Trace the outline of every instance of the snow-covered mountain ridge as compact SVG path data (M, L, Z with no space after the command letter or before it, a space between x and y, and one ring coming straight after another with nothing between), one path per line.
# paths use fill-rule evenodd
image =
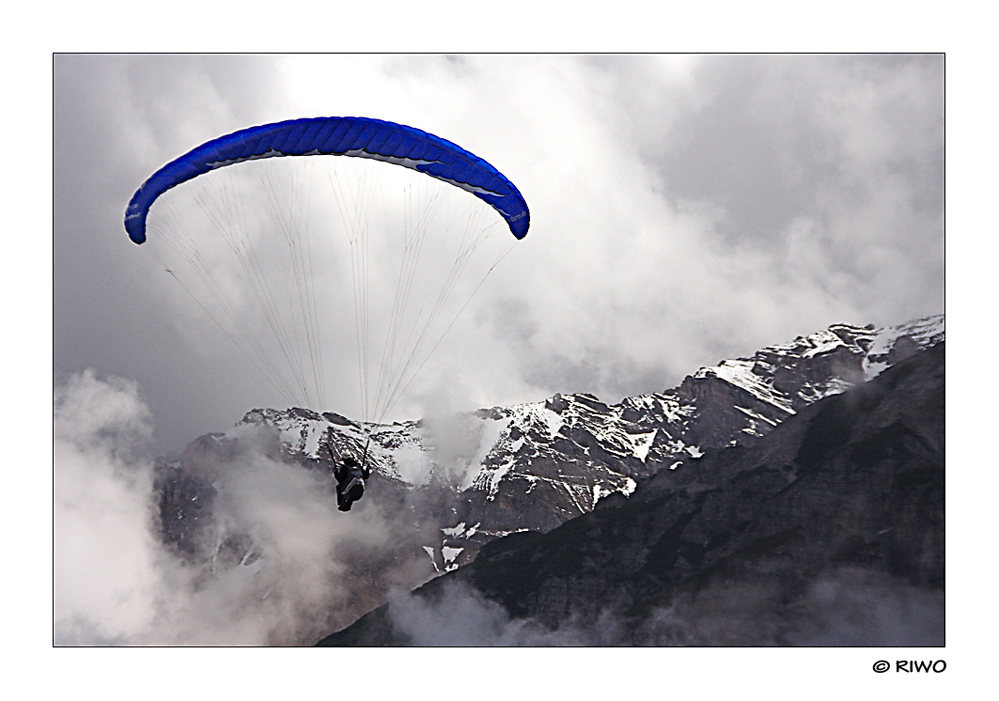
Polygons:
M842 392L944 338L944 317L938 316L883 329L842 324L700 370L685 378L678 387L607 403L590 394L557 394L543 401L480 410L451 417L380 425L364 424L331 412L319 413L303 409L253 409L227 432L205 434L191 443L180 456L158 458L156 481L160 538L208 577L251 574L283 560L255 525L233 511L228 479L236 474L259 479L258 454L285 468L307 470L302 479L325 492L308 498L329 501L329 512L359 544L346 541L335 547L339 578L324 627L335 631L383 603L392 588L415 588L434 576L472 562L484 544L511 533L528 530L545 533L586 512L608 497L623 499L637 492L646 478L732 445L750 446L790 416L823 397ZM335 512L331 453L338 459L347 454L363 457L374 469L363 498L350 513Z
M433 579L405 596L396 596L350 625L319 639L320 646L444 645L875 646L941 646L945 644L945 342L898 362L867 382L809 404L751 445L714 451L641 481L630 498L615 494L601 501L594 510L544 533L520 533L485 544L472 563ZM491 624L475 626L471 637L467 621L471 609Z
M485 541L519 530L546 531L569 519L592 510L600 499L612 493L631 494L639 480L710 450L751 443L806 405L873 377L889 366L944 339L944 317L940 315L889 328L842 324L757 351L752 357L721 361L717 366L701 368L675 388L606 404L588 393L557 395L543 401L485 409L436 422L414 421L387 425L363 424L333 413L321 414L302 409L254 409L220 439L233 440L264 427L278 431L282 454L288 460L329 470L331 449L336 456L351 454L365 458L380 477L412 491L435 492L435 503L447 503L446 513L438 514L440 538L422 545L440 572L470 561Z

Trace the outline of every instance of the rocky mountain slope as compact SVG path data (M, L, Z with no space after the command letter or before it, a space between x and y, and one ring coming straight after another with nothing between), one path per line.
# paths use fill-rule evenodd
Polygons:
M822 399L878 376L887 368L943 340L945 320L940 316L886 329L840 325L759 351L751 357L725 361L690 375L677 387L608 404L589 394L556 395L542 402L481 410L442 421L415 421L385 425L362 424L343 416L300 409L251 411L227 433L206 434L189 445L182 455L159 460L160 527L164 540L193 562L212 562L212 569L251 564L265 549L249 533L213 514L222 480L218 466L245 460L249 451L260 451L275 460L329 476L332 454L362 456L374 469L362 507L379 510L393 546L378 561L409 564L404 578L380 576L379 563L360 553L356 560L359 584L341 618L348 621L384 601L390 586L414 587L436 575L470 563L486 543L518 531L547 532L611 499L631 496L640 480L662 473L668 474L686 461L725 447L750 447L790 417Z
M943 645L944 525L944 343L914 354L867 383L807 405L753 445L713 449L640 481L632 494L608 496L591 512L545 533L525 532L486 544L474 562L372 612L347 629L322 640L323 645L488 644L863 645ZM474 637L455 623L471 616L481 622Z

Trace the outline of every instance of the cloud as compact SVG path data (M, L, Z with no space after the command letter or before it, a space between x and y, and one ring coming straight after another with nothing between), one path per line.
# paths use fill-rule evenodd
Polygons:
M654 607L643 619L625 613L629 606L588 602L594 612L585 616L577 612L550 626L532 617L513 619L501 605L484 597L477 589L459 580L449 580L431 594L391 592L387 612L395 639L416 646L501 646L506 647L589 646L751 646L755 647L796 646L931 646L944 644L943 595L915 588L880 573L858 568L843 568L818 576L803 594L787 602L779 586L763 582L717 582L693 594L679 594L666 606Z
M152 626L156 616L156 592L163 584L157 565L159 553L150 530L152 515L148 498L152 485L152 462L142 449L147 448L151 434L150 418L133 384L118 380L103 383L88 371L58 390L55 399L55 596L56 642L105 644L126 641Z
M485 598L475 589L460 582L448 581L431 602L420 596L397 590L389 595L387 614L395 636L413 646L459 646L470 647L515 646L567 646L597 644L592 631L582 631L569 625L557 630L551 630L530 619L511 619L501 606Z
M557 392L590 391L608 401L672 386L697 368L839 322L894 324L943 310L942 175L943 66L941 56L568 56L297 55L253 57L230 56L56 57L56 173L56 369L65 375L89 367L140 381L158 418L158 444L178 446L206 430L224 428L253 406L288 404L225 339L212 340L188 319L180 289L164 295L162 269L124 238L120 215L132 191L154 168L208 138L250 125L305 115L370 115L417 126L455 141L493 163L519 186L532 210L532 230L487 280L398 406L394 418L415 418L424 408L420 399L446 383L460 392L462 409L534 401ZM351 404L358 390L344 382L332 383L326 409ZM345 349L332 342L327 367L350 364ZM323 316L341 333L337 302L336 295Z
M802 598L799 616L793 619L793 630L785 636L789 644L805 646L942 646L945 642L945 614L943 593L929 591L900 583L880 574L857 568L844 568L818 578Z
M228 458L205 452L198 469L215 486L211 509L203 518L195 556L165 545L160 528L159 493L151 450L152 418L135 384L115 378L100 379L89 369L56 388L55 413L55 644L60 645L252 645L309 644L380 603L381 587L418 585L430 576L431 564L396 551L408 525L405 510L390 515L364 499L346 516L336 510L329 477L270 458L266 435L243 436Z

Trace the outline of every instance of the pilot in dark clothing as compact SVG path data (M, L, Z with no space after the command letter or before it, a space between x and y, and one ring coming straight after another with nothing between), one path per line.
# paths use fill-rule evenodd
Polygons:
M342 464L337 465L335 460L334 476L337 482L336 490L338 509L342 511L349 511L353 503L363 497L364 482L370 475L370 469L366 466L362 467L355 458L348 456L343 459Z

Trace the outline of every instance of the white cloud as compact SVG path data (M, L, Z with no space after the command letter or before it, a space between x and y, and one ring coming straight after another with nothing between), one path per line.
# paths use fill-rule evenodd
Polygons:
M376 583L355 574L362 563L379 561L386 586L416 586L429 576L430 564L403 557L392 560L398 537L393 528L407 519L405 514L384 514L369 502L361 501L347 516L337 511L328 478L266 457L265 449L244 436L230 460L206 452L199 463L200 477L216 486L210 512L201 515L208 527L192 532L204 538L202 553L188 560L166 545L160 529L159 490L155 488L151 446L151 417L134 384L114 378L101 380L87 370L57 388L55 414L55 644L60 645L230 645L311 644L337 626L349 623L379 596Z
M133 384L115 380L107 383L96 379L92 371L74 377L56 393L54 459L56 468L54 485L55 613L57 642L124 643L154 624L157 604L155 593L163 584L157 565L159 550L150 530L154 515L151 509L152 465L148 454L142 455L151 437L150 417Z

